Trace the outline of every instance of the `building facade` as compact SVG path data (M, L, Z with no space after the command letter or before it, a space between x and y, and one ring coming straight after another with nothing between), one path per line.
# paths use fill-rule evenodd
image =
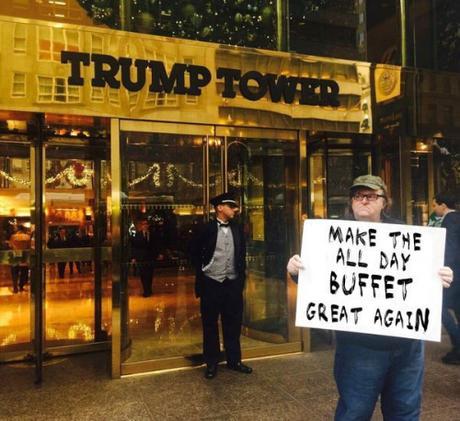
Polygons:
M1 221L0 280L1 296L0 361L34 360L40 380L45 358L111 348L111 376L201 363L201 332L199 306L193 292L193 274L187 246L195 230L212 216L208 198L227 190L235 193L242 205L241 218L248 240L248 270L243 327L243 358L311 350L311 332L294 327L295 286L286 276L285 265L289 256L298 250L303 218L339 218L348 206L347 188L355 176L372 171L385 177L394 200L393 212L413 223L427 223L432 195L440 189L458 188L458 74L405 68L397 65L365 62L365 2L350 2L335 11L333 2L303 2L305 16L315 15L318 26L330 14L347 10L351 18L344 24L355 36L348 39L347 53L339 57L340 43L331 46L324 56L277 51L295 30L279 23L281 17L290 14L286 2L253 2L245 14L229 2L234 27L217 20L215 34L202 32L213 8L191 2L172 2L166 11L159 2L121 2L117 8L94 7L87 1L13 1L9 8L0 5L0 41L3 49L0 64L0 217ZM141 220L147 220L161 247L155 263L152 297L142 298L138 267L131 260L130 239ZM9 239L18 225L26 225L32 239L21 251L13 248ZM24 291L16 291L12 282L12 267L28 267ZM223 41L235 33L234 45L199 41L190 38ZM250 35L255 31L259 37L236 38L238 24Z

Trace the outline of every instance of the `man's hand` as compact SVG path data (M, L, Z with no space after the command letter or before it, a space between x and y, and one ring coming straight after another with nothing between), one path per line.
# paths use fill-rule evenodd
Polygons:
M442 284L444 288L448 288L450 287L452 282L453 282L453 272L451 268L446 266L441 268L438 272L438 274L441 280Z
M288 273L292 276L297 276L299 272L299 270L304 268L304 266L301 260L299 255L295 254L297 255L292 256L289 261L287 265L287 269Z

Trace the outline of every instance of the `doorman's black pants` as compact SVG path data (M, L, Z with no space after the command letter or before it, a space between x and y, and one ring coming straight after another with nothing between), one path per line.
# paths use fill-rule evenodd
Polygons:
M200 305L203 330L203 349L204 359L207 364L215 364L219 362L220 349L218 323L219 315L221 318L227 364L235 364L241 361L241 352L240 339L243 308L242 283L239 279L233 280L226 279L223 283L218 282L210 278L204 277Z

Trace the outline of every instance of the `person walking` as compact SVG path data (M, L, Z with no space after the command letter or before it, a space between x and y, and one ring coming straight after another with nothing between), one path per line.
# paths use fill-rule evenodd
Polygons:
M334 375L339 395L339 398L335 413L335 421L371 420L378 397L381 401L381 409L385 420L414 421L419 419L421 406L424 365L424 345L422 341L404 338L340 331L336 331L336 346L334 368ZM354 180L349 192L351 220L384 223L402 223L388 216L386 212L390 200L386 185L380 177L373 175L363 175ZM299 256L295 255L288 261L287 271L295 278L303 267L303 263ZM438 272L444 287L449 287L454 275L449 267L444 267Z
M223 193L211 199L210 203L214 206L216 218L203 226L201 230L196 233L191 243L191 254L192 262L196 270L195 293L200 299L200 305L203 333L203 354L206 365L205 378L210 379L216 377L220 353L220 346L218 324L219 315L221 319L227 368L242 373L248 374L252 373L252 368L241 362L241 347L240 342L243 308L243 292L246 274L246 249L244 233L241 225L237 224L234 220L239 211L239 206L232 194L228 193Z
M159 253L159 245L156 236L151 228L147 219L141 219L138 223L138 228L135 234L131 239L131 260L135 265L140 278L143 290L142 297L150 297L153 292L153 280L155 264L156 259Z
M49 239L48 244L48 248L52 249L65 248L70 248L71 246L68 233L65 227L59 225L57 234ZM58 275L60 279L63 279L65 274L65 269L67 262L69 265L69 272L71 276L73 273L73 261L60 261L57 263L58 269Z
M22 252L31 248L31 237L28 233L24 225L19 225L16 232L12 234L9 241L12 249L16 251L21 253L21 260L19 263L15 262L11 268L13 287L13 293L18 293L18 291L24 291L24 287L28 282L29 272L29 268L28 263L23 260Z
M433 208L436 215L441 218L441 227L446 228L445 265L452 268L455 282L451 288L444 290L443 301L442 322L449 336L453 348L445 355L441 359L444 364L460 364L460 212L456 211L455 206L456 202L454 194L448 193L439 193L434 197L433 204ZM449 311L453 310L455 316Z

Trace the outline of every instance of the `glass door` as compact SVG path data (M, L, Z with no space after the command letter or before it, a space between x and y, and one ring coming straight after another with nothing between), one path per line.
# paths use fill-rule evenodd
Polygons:
M62 122L59 116L47 116L47 138L44 149L44 203L45 227L42 240L44 245L45 281L44 295L45 305L45 348L54 355L104 347L103 343L111 333L111 271L109 247L110 243L110 229L107 209L110 204L110 173L107 140L102 131L94 132L84 130L84 121Z
M32 357L33 351L32 343L34 335L33 310L33 296L31 292L32 278L30 260L33 243L33 234L34 226L31 213L33 194L31 179L31 147L26 136L17 134L15 135L0 135L0 285L0 360L23 358L28 354Z
M244 305L242 346L243 356L259 356L263 349L270 348L272 353L276 351L273 345L287 345L279 348L281 353L291 350L300 350L300 331L294 327L295 285L291 282L287 282L285 266L292 250L299 242L299 224L298 139L296 131L231 128L219 128L216 134L223 134L226 151L226 188L235 193L241 205L241 213L240 220L247 234L247 281L244 293Z
M207 218L209 194L222 191L221 164L221 151L216 140L212 137L213 127L204 126L123 122L120 135L121 165L121 229L120 237L121 255L121 346L126 352L124 356L124 372L137 364L143 364L153 368L163 368L176 358L183 364L184 357L190 358L201 353L201 324L198 300L194 297L194 273L189 256L189 243L195 232Z
M0 111L0 294L0 362L21 360L33 362L35 366L35 380L38 384L42 379L43 335L41 265L41 248L39 239L42 228L40 203L34 199L40 197L40 184L36 180L41 171L41 117L30 113Z
M120 326L119 334L114 330L112 361L112 376L143 371L197 364L202 361L202 332L199 302L194 293L194 271L190 259L190 241L194 234L214 213L208 204L210 198L226 190L236 193L242 206L240 221L244 226L248 244L248 281L245 292L245 310L242 335L242 350L245 357L301 350L299 330L294 328L295 284L287 282L285 265L292 248L299 243L298 228L298 140L296 131L234 129L182 124L123 121L112 126L112 146L118 144L119 156L112 155L112 162L121 162L120 175L114 168L112 193L114 214L113 261L119 272L114 271L114 299L113 324ZM120 183L118 205L116 201L117 177ZM119 234L114 226L120 226ZM118 125L119 135L115 134Z

